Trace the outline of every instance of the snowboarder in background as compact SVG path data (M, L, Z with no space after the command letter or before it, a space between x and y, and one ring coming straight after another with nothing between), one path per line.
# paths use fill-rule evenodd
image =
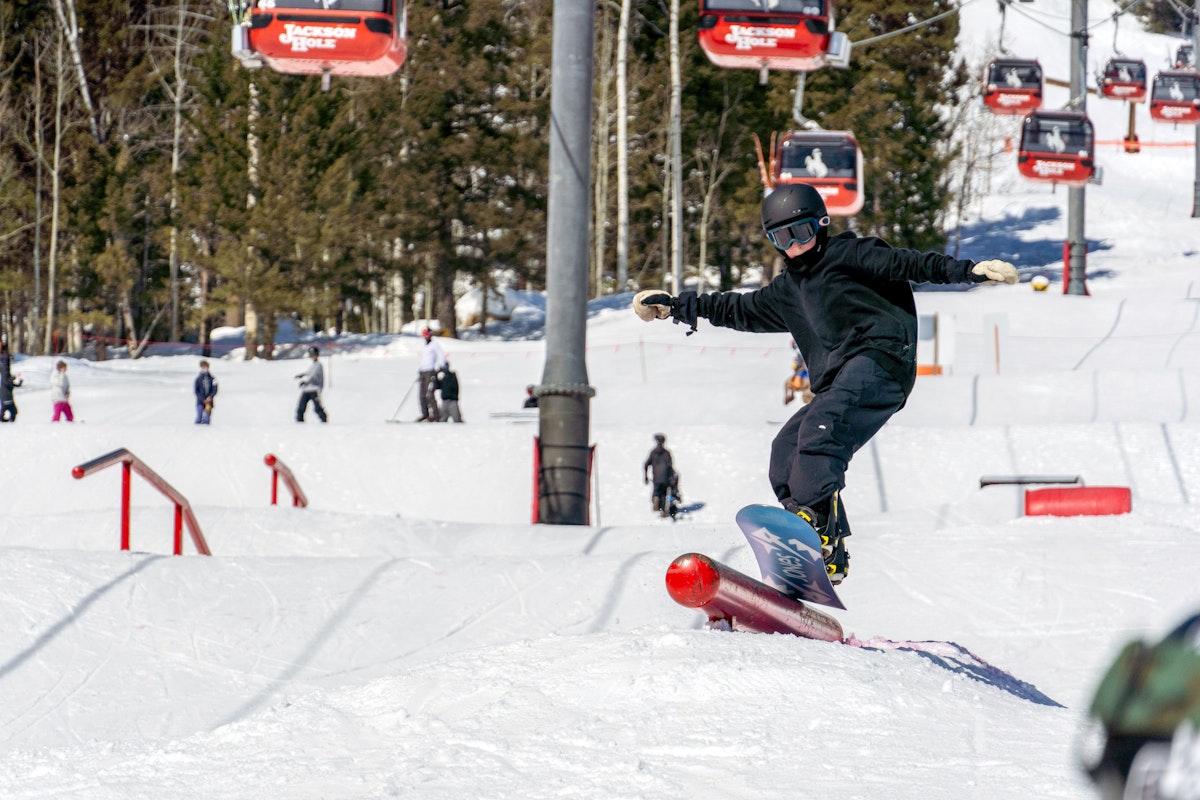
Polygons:
M821 538L827 572L835 585L846 576L849 559L844 540L851 532L839 496L850 459L904 404L916 381L917 319L911 281L937 283L1016 283L1020 277L1012 264L998 260L959 260L943 254L894 248L876 237L861 237L849 231L830 237L828 215L821 195L809 185L793 184L777 188L762 201L761 216L765 236L783 258L787 268L766 286L751 292L681 293L678 297L657 289L638 292L633 303L635 313L645 321L671 318L695 330L700 317L718 326L753 332L790 332L807 361L814 398L787 421L772 442L768 476L779 503L811 524Z
M436 383L441 395L440 421L444 422L453 421L457 423L463 422L459 407L459 382L456 374L451 369L447 359L444 363L443 369L438 374Z
M794 357L792 365L792 375L785 381L784 400L785 405L790 404L799 392L803 403L809 403L813 397L807 365L804 360L803 356L793 339L791 345Z
M523 408L527 409L532 408L538 408L538 399L535 393L535 389L534 385L528 385L526 388L526 397L523 403Z
M20 373L13 375L11 371L12 357L5 342L0 341L0 422L15 422L18 411L14 397L14 389L24 384Z
M196 413L195 424L210 424L212 411L214 406L215 396L218 390L218 384L214 376L209 372L209 361L203 360L199 362L200 371L194 382L194 393L196 401Z
M424 327L421 332L425 342L420 354L418 378L421 416L415 421L421 422L425 421L436 422L441 419L434 390L434 384L438 372L445 368L446 363L444 351L439 343L434 340L433 333L429 327Z
M67 363L60 359L56 364L55 369L51 374L49 382L53 407L52 422L58 422L63 415L68 422L73 422L73 412L70 402L70 386L67 374Z
M643 465L644 484L652 484L652 509L662 516L667 516L669 512L666 501L671 477L674 473L672 455L665 447L666 438L663 433L654 434L655 446L650 452Z
M303 423L308 404L312 403L315 412L322 423L327 422L327 413L322 405L320 397L324 384L323 368L319 360L320 353L318 347L312 346L307 349L312 362L306 371L295 376L300 382L300 395L296 413L296 421Z

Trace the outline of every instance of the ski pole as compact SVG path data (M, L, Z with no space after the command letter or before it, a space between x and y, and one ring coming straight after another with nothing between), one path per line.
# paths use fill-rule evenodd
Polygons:
M397 408L390 419L395 420L401 409L411 394L413 389L419 381L419 378L413 380Z

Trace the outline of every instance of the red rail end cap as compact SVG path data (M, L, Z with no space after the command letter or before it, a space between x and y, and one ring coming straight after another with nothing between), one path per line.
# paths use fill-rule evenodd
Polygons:
M691 553L677 557L668 568L665 579L667 591L676 602L683 606L697 608L713 600L717 593L720 577L711 559L701 554Z
M76 479L82 479L84 476L84 469L80 466L75 466L72 470L72 476Z
M273 454L267 454L264 459L264 463L268 466L274 466L277 460L276 456Z

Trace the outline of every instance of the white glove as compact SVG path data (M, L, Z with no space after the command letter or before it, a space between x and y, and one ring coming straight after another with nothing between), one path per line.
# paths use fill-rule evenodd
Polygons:
M1000 260L993 259L977 263L972 269L972 274L986 277L990 283L1002 282L1008 284L1016 284L1019 280L1019 274L1015 267L1010 263Z
M673 298L670 294L662 290L643 290L635 295L633 302L633 309L639 318L648 322L657 319L665 319L669 317L671 312L670 303Z

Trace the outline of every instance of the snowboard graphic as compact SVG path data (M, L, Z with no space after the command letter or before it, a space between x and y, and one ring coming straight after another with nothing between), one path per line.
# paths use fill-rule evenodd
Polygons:
M829 580L821 554L820 540L813 528L797 516L778 507L761 505L750 505L740 510L736 516L737 523L747 539L754 553L765 583L785 594L803 601L816 603L840 609L846 609Z

